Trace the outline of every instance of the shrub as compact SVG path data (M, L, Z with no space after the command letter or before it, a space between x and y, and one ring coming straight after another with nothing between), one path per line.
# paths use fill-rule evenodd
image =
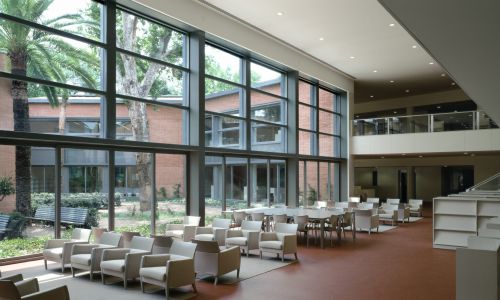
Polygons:
M11 177L0 177L0 201L1 201L7 196L15 193L15 190L13 181Z
M35 237L31 238L18 238L0 241L0 259L32 254L41 253L45 244L49 237Z
M177 183L172 186L172 191L173 197L178 199L181 198L181 191L180 193L181 188L181 184Z

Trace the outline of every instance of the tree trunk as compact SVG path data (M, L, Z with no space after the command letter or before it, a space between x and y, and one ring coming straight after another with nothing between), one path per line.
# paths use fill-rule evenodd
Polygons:
M66 110L67 106L68 96L63 96L60 103L59 104L59 115L58 130L60 135L64 135L65 131L66 115Z
M15 172L16 206L16 211L25 216L31 216L31 148L28 146L16 146L15 155ZM14 131L30 132L29 115L29 108L27 90L27 83L22 81L13 80L11 91L13 102ZM27 63L27 53L22 51L16 52L9 52L8 55L11 61L12 69L12 73L18 75L26 75Z

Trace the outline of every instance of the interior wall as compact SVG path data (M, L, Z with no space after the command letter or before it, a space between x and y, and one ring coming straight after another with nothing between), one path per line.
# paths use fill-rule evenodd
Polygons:
M425 201L432 201L433 197L441 196L441 166L433 166L429 167L415 167L415 184L416 182L415 190L417 199L421 199Z

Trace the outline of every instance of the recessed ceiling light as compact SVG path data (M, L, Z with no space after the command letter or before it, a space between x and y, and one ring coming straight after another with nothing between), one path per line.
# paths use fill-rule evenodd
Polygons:
M443 73L442 72L441 77L445 77L446 75L447 74Z
M412 45L412 48L415 49L417 48L417 45Z
M397 111L393 111L394 114L397 114Z
M451 85L454 86L457 84L454 82L452 82Z
M423 156L421 155L419 155L419 158L423 158Z
M374 98L374 95L370 95L370 98Z
M473 157L476 155L473 153L471 153L470 156Z
M374 73L377 73L379 71L377 70L373 70Z
M384 156L381 156L381 159L384 159Z
M356 115L356 118L359 118L359 115Z
M393 80L388 81L391 83L392 83L396 82Z
M429 62L429 65L434 65L434 62Z
M406 154L404 153L402 153L402 156L406 156Z
M442 107L440 106L435 107L438 109L439 109Z
M348 57L351 59L355 59L355 57L353 56Z
M454 110L455 113L459 111L458 110Z
M390 23L389 25L390 27L394 27L396 25L394 23Z
M408 89L406 89L405 92L408 93L411 91Z
M322 37L320 37L319 40L322 41L325 39Z
M468 155L468 152L464 152L464 155Z
M277 12L278 17L279 16L282 16L283 14L283 12Z

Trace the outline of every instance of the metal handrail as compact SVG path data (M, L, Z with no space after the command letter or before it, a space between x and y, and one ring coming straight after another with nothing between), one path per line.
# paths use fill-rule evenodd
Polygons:
M500 173L496 173L496 174L482 181L471 187L466 190L467 192L476 190L479 187L487 183L500 177Z

